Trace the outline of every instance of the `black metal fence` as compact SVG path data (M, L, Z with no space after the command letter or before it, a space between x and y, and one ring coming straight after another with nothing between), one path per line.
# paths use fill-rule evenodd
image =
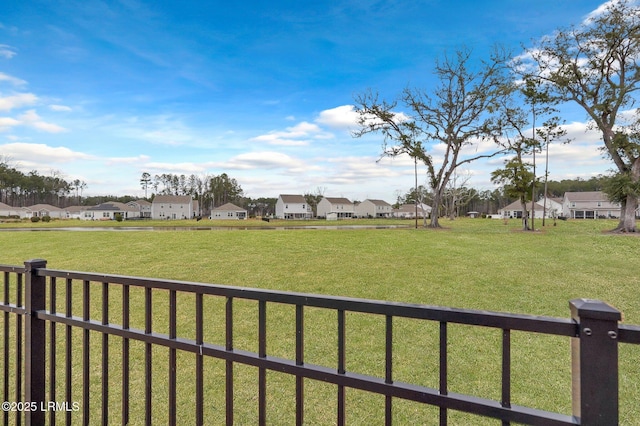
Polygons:
M336 385L335 418L331 423L345 424L348 407L345 389L356 389L384 395L384 424L392 424L395 399L404 399L438 407L438 422L446 426L450 411L459 411L501 420L503 424L516 423L554 425L616 425L619 419L618 386L618 347L619 343L640 344L640 327L619 324L621 312L600 301L580 299L570 301L571 319L564 319L456 309L225 286L47 269L45 260L29 260L22 267L2 265L4 298L0 308L3 313L3 424L52 425L61 419L55 412L64 411L64 424L152 423L155 391L167 382L168 424L175 425L179 420L177 407L178 381L194 380L192 421L197 424L234 423L234 366L241 364L257 368L257 407L259 424L267 424L267 370L295 376L295 423L301 426L305 419L305 385L311 380ZM556 413L511 404L511 341L512 331L564 336L571 342L572 415ZM501 330L501 399L495 400L448 391L448 367L449 323ZM439 386L434 388L394 380L394 320L405 318L437 323L439 327ZM347 364L346 314L355 312L384 318L384 376L380 377L356 373ZM305 361L305 310L316 308L335 312L337 363L332 368ZM272 356L267 351L267 307L274 304L291 306L295 311L295 357L289 359ZM210 357L224 361L225 420L205 418L204 360ZM257 304L257 352L236 348L234 340L234 306L240 300ZM131 419L131 363L130 346L134 341L144 345L144 418ZM204 340L205 298L223 299L224 307L224 344L215 344ZM178 293L193 297L195 317L184 320L194 322L194 337L178 336ZM168 377L159 379L153 374L153 365L167 361L153 356L156 347L168 348ZM190 353L195 360L192 377L177 376L178 353ZM167 315L168 335L153 328L155 314ZM158 292L167 293L168 312L159 312L154 301ZM144 326L136 329L132 324L132 309L138 316L143 309ZM100 366L91 365L90 349L100 347ZM99 394L90 391L96 366L99 370ZM121 364L119 378L110 373L110 365L116 358ZM132 303L132 289L143 292L143 303ZM101 344L90 344L90 333L101 335ZM72 330L81 330L81 344L74 342ZM81 352L80 373L72 359ZM100 405L99 416L89 406ZM121 344L114 354L114 340Z

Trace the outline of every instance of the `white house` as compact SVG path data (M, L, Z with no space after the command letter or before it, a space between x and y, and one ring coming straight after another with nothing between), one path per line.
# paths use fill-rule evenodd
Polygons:
M506 219L511 218L523 218L523 210L522 203L518 200L498 210L498 213L501 217ZM535 214L534 218L536 218L551 217L549 213L551 207L547 206L547 212L546 216L545 216L544 211L544 206L539 202L533 204L530 200L527 204L527 211L528 217L531 217L532 209L533 211L535 206Z
M21 208L13 207L10 206L4 203L0 203L0 217L4 217L17 216L22 217L24 212Z
M140 217L139 209L120 202L110 201L98 205L87 208L81 215L80 218L84 220L115 220L118 214L124 220L136 218Z
M191 198L191 196L156 195L152 201L151 210L151 218L154 219L168 220L181 219L192 219L199 215L198 201Z
M354 204L349 200L345 198L340 198L324 197L317 205L317 217L327 218L334 217L337 219L345 219L354 217L355 213Z
M275 216L279 219L311 219L313 215L312 209L305 199L302 195L286 195L280 194L276 203Z
M388 203L382 200L376 200L368 199L364 201L355 205L355 212L357 217L362 218L387 218L392 216L393 210L392 206Z
M131 202L125 203L129 206L134 208L138 210L140 214L139 217L142 218L151 218L151 206L152 204L148 201L144 200L140 199L142 200L129 201Z
M66 213L66 217L69 219L83 219L84 213L87 209L89 207L83 206L69 206L64 209Z
M237 206L231 203L227 203L223 205L212 209L209 219L216 220L243 220L247 219L247 210Z
M564 194L563 209L563 215L568 218L575 219L617 218L619 218L621 213L621 207L620 203L612 203L602 191L593 191L591 192L567 192Z
M65 211L57 207L47 204L38 204L30 206L21 208L22 212L21 217L25 218L50 216L50 218L63 219L67 216Z
M563 199L561 198L544 197L537 203L545 205L547 209L547 217L553 218L558 217L563 215Z
M416 219L416 204L403 204L397 209L393 209L393 217L397 218L410 219ZM432 209L431 207L423 203L419 203L417 207L417 217L420 218L430 217Z

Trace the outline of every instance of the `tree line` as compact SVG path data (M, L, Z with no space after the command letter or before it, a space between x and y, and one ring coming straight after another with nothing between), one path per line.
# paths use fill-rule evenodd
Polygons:
M87 188L87 183L78 179L69 182L63 178L62 172L54 170L48 175L42 175L33 170L25 174L10 164L9 160L0 157L0 202L17 207L21 207L39 204L48 204L63 208L72 205L79 204L83 190Z

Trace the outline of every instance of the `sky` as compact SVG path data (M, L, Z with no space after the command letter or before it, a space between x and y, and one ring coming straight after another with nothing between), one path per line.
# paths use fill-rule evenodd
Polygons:
M370 89L385 99L394 100L406 86L429 90L436 86L433 70L436 60L464 47L472 50L474 58L483 59L497 42L517 54L539 38L582 21L604 2L585 0L444 0L254 1L232 2L192 0L22 0L3 3L0 7L0 157L25 173L35 169L41 175L59 174L68 181L78 179L87 183L83 195L146 195L140 184L141 173L209 176L224 173L237 180L246 195L253 198L320 192L326 195L354 200L381 199L391 202L414 186L414 167L411 158L381 158L382 140L377 134L355 139L354 98ZM588 178L611 170L610 162L602 157L598 133L587 132L586 115L573 106L562 108L572 144L551 144L549 152L549 179ZM459 172L460 179L479 189L495 189L489 174L504 163L501 157L465 165ZM418 167L418 185L426 184L426 168Z

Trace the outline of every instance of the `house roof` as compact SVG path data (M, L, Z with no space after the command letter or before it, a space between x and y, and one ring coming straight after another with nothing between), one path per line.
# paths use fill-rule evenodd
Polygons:
M400 212L408 212L415 213L416 205L414 204L402 204L398 209L394 209L395 211ZM431 207L423 203L424 204L418 204L418 208L421 212L423 210L427 211L431 211Z
M214 207L213 211L246 211L246 210L231 203L227 203L223 205L215 208Z
M601 191L588 191L586 192L565 192L564 196L566 200L571 201L609 201L605 193Z
M522 206L521 201L517 200L506 206L500 209L500 210L505 211L503 210L512 211L520 211L522 210ZM544 207L543 205L538 202L535 203L536 209L543 209ZM533 205L531 201L527 202L527 208L529 211L532 209L532 205Z
M4 203L1 203L0 201L0 210L15 210L16 208L10 206Z
M59 208L48 204L37 204L35 205L30 206L21 208L23 209L33 211L39 211L43 210L52 211L59 211L63 210Z
M168 195L156 195L153 200L153 203L167 203L184 204L188 204L192 202L192 197L188 195L184 196Z
M285 203L302 203L306 204L307 202L303 195L292 195L282 194L278 197Z
M390 204L383 200L369 199L368 199L364 201L368 201L377 206L390 206Z
M127 205L123 203L112 201L114 202L107 202L91 207L86 210L90 211L137 211L134 207Z
M324 197L324 199L325 199L332 204L353 204L351 201L346 198L342 198L338 197L339 198L328 197Z
M89 208L85 206L81 206L75 205L77 206L70 206L65 208L66 211L72 213L78 212L82 212L88 209Z
M131 201L127 203L127 205L131 205L134 204L141 206L151 206L151 202L148 202L150 201L140 199L140 200Z

